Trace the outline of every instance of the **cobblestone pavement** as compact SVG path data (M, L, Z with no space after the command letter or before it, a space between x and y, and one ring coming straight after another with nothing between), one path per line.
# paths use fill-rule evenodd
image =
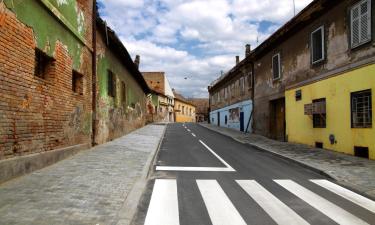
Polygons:
M269 139L259 135L249 134L245 134L241 132L227 128L219 127L209 124L201 124L202 126L233 138L240 142L250 144L261 149L280 155L324 172L342 184L365 194L375 199L375 161L360 158L332 151L310 147L306 145L281 142Z
M84 224L90 225L103 224L108 225L118 223L118 214L126 198L135 182L142 176L142 172L151 153L155 151L163 134L165 126L161 125L149 125L123 137L80 153L70 158L38 171L0 185L0 225L15 224L36 224L40 225L69 224L79 225Z

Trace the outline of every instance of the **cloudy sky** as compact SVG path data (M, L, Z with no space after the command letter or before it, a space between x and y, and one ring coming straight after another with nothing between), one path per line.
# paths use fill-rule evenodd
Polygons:
M227 71L235 65L235 56L239 55L242 61L245 51L245 44L250 43L253 49L263 41L283 24L293 17L293 0L98 0L100 14L115 31L121 39L133 58L138 54L141 58L140 71L165 71L172 87L176 89L187 97L208 97L207 86L220 75L221 71ZM313 0L295 0L297 13Z

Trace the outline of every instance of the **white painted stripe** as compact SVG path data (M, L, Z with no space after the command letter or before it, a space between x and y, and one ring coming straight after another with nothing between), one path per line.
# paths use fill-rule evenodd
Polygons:
M189 132L191 132L191 130L189 129L186 130Z
M301 199L327 216L336 222L341 225L356 225L369 224L364 221L325 199L305 188L291 180L273 180L277 183Z
M183 171L190 172L188 171L205 172L234 172L236 171L232 168L220 167L187 167L169 166L156 166L156 170L159 171Z
M148 210L145 221L145 225L179 225L178 197L177 196L177 185L176 180L172 179L168 180L169 179L156 179Z
M331 182L327 180L309 180L312 182L336 194L370 211L374 213L375 213L375 202L358 194L351 191Z
M196 137L197 136L193 133L192 132L192 136Z
M211 221L213 225L247 225L243 219L234 206L230 200L224 192L216 180L197 180L197 183L210 217Z
M226 162L218 155L209 147L201 140L199 140L202 145L206 147L206 149L207 149L215 156L228 168L233 169L231 170L236 171Z
M260 205L264 210L277 224L282 225L308 225L309 223L307 222L295 212L273 195L269 192L257 182L253 180L237 180L236 182Z

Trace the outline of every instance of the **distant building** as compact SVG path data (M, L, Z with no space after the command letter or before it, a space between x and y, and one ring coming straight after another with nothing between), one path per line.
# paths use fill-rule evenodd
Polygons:
M251 124L253 108L253 103L252 99L253 95L253 80L251 64L245 59L240 62L238 55L236 58L236 64L228 73L224 74L211 84L208 89L209 93L210 109L210 123L218 126L225 127L245 132L251 132L252 130ZM246 45L246 55L250 55L250 45Z
M152 91L152 107L155 108L151 111L153 112L152 117L152 122L174 122L174 94L171 88L168 80L164 72L142 72L143 76L147 83L147 84Z
M192 103L196 106L196 122L203 122L208 121L209 115L209 99L207 98L189 98L188 101Z
M175 100L174 110L175 118L175 122L196 122L196 106L191 102L186 99L180 94L178 93L174 90Z

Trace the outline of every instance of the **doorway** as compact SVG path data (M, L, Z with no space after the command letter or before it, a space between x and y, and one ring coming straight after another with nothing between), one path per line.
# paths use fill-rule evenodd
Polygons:
M244 112L240 112L240 131L243 132L244 132Z
M220 112L217 112L218 126L220 126Z
M279 98L281 99L274 100L270 102L270 132L271 138L277 140L282 141L286 141L286 132L285 111L285 98Z

